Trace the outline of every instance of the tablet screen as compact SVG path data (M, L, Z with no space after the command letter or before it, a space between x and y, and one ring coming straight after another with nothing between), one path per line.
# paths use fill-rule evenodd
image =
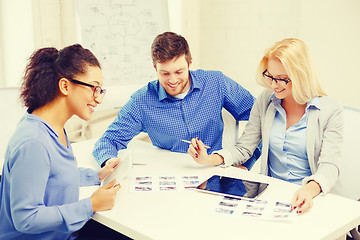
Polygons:
M222 176L214 175L208 179L200 185L196 187L197 190L204 191L210 193L228 196L237 197L256 198L267 188L268 184L266 183L259 182L240 179Z

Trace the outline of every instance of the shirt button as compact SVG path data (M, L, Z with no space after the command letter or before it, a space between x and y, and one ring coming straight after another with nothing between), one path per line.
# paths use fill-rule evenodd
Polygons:
M190 124L190 122L187 122L187 124Z

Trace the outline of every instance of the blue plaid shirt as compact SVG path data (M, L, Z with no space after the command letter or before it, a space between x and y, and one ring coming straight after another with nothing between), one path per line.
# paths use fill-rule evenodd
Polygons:
M208 151L209 155L214 151L222 149L222 136L224 125L221 112L223 107L227 110L238 120L248 120L255 98L245 89L233 80L226 76L222 72L216 71L195 70L197 71L189 71L191 81L191 85L188 94L182 99L178 99L169 95L160 84L158 80L150 82L144 87L135 92L127 103L122 107L113 123L108 128L95 145L93 155L101 166L109 158L117 157L118 151L127 147L127 145L132 138L141 132L147 132L154 146L176 152L186 153L188 149L189 144L180 141L180 139L190 140L192 138L198 137L207 145L212 147ZM252 159L246 163L249 170L260 155L260 150L257 148Z

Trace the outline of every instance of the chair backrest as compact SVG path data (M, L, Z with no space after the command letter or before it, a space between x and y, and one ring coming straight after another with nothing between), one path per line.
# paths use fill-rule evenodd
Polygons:
M0 135L0 171L1 169L0 175L2 171L4 156L7 146L8 142L15 130L17 124L26 111L25 107L23 107L19 99L19 88L15 87L10 87L6 88L0 88L0 108L1 112L0 123L1 128Z
M344 107L344 141L343 146L341 167L340 172L339 179L335 186L332 188L331 192L342 196L356 200L360 199L360 151L358 152L359 145L360 129L360 109L353 108L349 107Z
M234 118L227 110L223 108L222 113L222 115L224 123L223 140L222 143L223 148L228 148L234 146L239 136L239 122L236 120Z

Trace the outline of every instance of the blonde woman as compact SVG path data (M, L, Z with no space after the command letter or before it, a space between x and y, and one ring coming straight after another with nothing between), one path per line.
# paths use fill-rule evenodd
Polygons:
M263 145L261 161L261 173L273 177L294 183L302 186L294 195L291 208L296 210L298 214L308 210L313 204L312 199L320 193L328 193L337 180L339 173L339 164L341 157L341 147L343 140L343 108L335 101L327 96L322 89L312 67L311 60L307 46L300 39L290 38L276 43L266 51L258 67L256 77L259 84L267 88L257 99L253 107L249 120L243 133L236 146L232 149L225 149L208 156L201 140L193 139L189 147L188 152L197 163L207 165L222 165L226 166L242 164L247 161L262 139Z

